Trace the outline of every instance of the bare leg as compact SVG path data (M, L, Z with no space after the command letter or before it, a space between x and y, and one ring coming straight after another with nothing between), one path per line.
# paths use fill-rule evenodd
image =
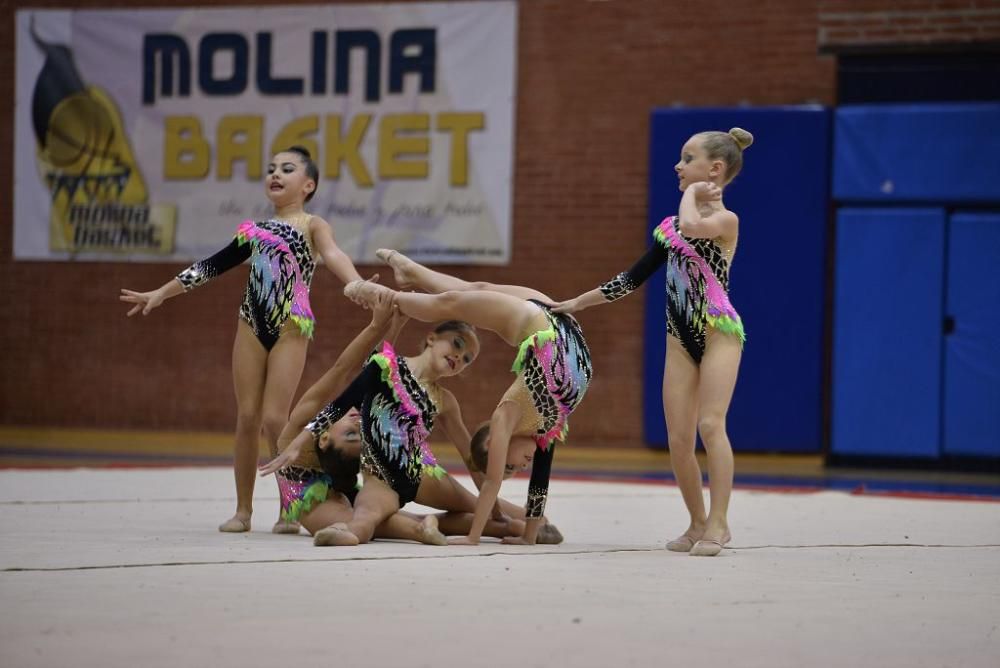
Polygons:
M315 534L314 544L318 546L327 545L355 545L368 542L373 538L376 527L399 510L399 497L389 486L374 476L364 476L364 483L355 500L353 518L348 523L336 523L320 531Z
M709 556L716 554L731 538L727 520L727 515L734 474L734 462L732 449L726 430L726 417L736 381L742 352L739 340L735 337L710 330L707 337L705 353L701 362L698 395L698 429L707 453L710 489L710 508L704 533L701 539L706 545L695 547L691 553Z
M437 515L438 525L441 532L446 535L467 535L471 529L474 516L472 513L464 513L448 512ZM489 519L486 524L481 535L497 538L504 538L510 536L521 536L524 530L524 521L515 519L508 523Z
M680 537L668 543L667 548L673 551L688 551L704 532L707 520L704 502L701 471L695 454L697 418L697 392L699 376L699 369L676 338L668 335L663 385L663 399L668 435L671 465L690 517L689 527Z
M477 497L448 473L440 478L429 476L423 476L416 500L419 504L449 512L438 516L441 531L447 535L467 535L470 528ZM526 513L524 507L516 505L502 498L498 498L501 511L511 519L511 523L489 520L482 534L499 538L522 535ZM562 537L556 528L543 518L544 523L539 532L545 534L544 543L554 544L562 542Z
M294 330L283 334L269 353L267 363L267 371L262 404L262 431L272 459L277 456L278 450L277 443L282 430L288 421L289 410L305 364L308 343L308 339ZM299 523L283 521L280 516L272 528L273 533L299 534Z
M554 303L547 295L528 287L512 285L497 284L486 282L470 282L429 268L420 264L395 250L385 249L378 249L375 254L384 262L393 268L395 280L401 289L415 287L429 293L436 294L451 291L468 291L483 290L503 293L522 299L534 299L547 303Z
M348 499L342 493L331 491L326 500L316 505L309 511L301 515L300 520L302 526L312 535L324 528L336 523L346 523L353 517L353 509Z
M376 528L374 537L383 538L409 540L431 545L448 545L445 536L439 528L438 517L433 515L421 516L403 511L399 511L391 516Z
M263 397L263 433L272 458L278 455L277 443L278 437L288 421L289 411L305 365L309 340L296 332L290 332L282 335L268 355L266 378Z
M401 511L392 515L376 529L375 536L381 538L402 539L437 545L447 545L445 537L438 529L436 516L422 517ZM346 496L338 492L331 492L327 500L317 505L301 516L301 523L311 535L335 524L345 525L353 519L353 509Z
M462 485L450 475L446 474L439 478L427 475L423 476L415 500L418 504L450 512L467 513L474 512L476 505L476 496Z
M474 512L478 497L448 473L439 478L432 476L424 476L421 480L416 502L422 505L450 512L467 513ZM502 498L497 499L503 513L515 519L525 520L525 509Z
M395 302L403 314L424 322L433 322L453 319L466 321L474 325L495 332L511 346L518 346L523 339L534 332L549 327L547 318L538 306L524 300L497 292L481 291L447 292L439 294L427 294L398 292L395 296ZM389 290L378 284L356 281L345 288L345 293L349 298L367 302L373 299L379 290Z
M241 320L238 324L232 355L232 368L237 408L237 419L234 454L234 473L237 495L236 515L219 526L219 530L225 532L238 532L249 531L252 512L252 500L260 442L262 418L262 406L267 360L267 352L246 323Z

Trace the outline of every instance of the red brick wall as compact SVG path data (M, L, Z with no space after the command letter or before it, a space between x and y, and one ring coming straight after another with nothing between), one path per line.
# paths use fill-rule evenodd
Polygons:
M893 3L882 0L819 0L819 47L830 49L877 45L921 45L944 42L962 44L991 40L1000 40L1000 2L993 0L897 0Z
M835 57L818 53L819 41L835 42L844 17L892 15L899 26L923 11L972 19L974 26L995 25L996 2L869 2L777 0L754 4L712 0L695 5L664 0L527 0L520 3L512 265L500 269L455 268L465 278L530 284L560 299L588 289L627 266L646 248L648 117L653 107L832 103L835 86ZM119 288L153 289L177 272L179 265L11 262L12 176L6 166L0 173L0 313L0 424L228 431L235 417L229 354L246 273L237 270L143 318L127 320L117 298ZM575 442L634 446L641 443L640 402L642 298L638 296L581 315L595 359L596 380L572 428ZM339 287L327 272L319 272L312 295L320 326L302 382L313 381L366 320L365 313L339 296ZM512 351L488 336L482 356L467 377L453 382L471 424L487 417L507 381ZM0 98L0 165L11 165L14 55L13 12L21 3L0 4ZM35 7L133 7L136 3L108 0L76 2L32 2ZM849 39L892 39L863 29ZM249 5L269 3L202 1L197 5ZM411 324L408 345L416 346L420 330ZM952 32L939 30L935 39L952 39Z

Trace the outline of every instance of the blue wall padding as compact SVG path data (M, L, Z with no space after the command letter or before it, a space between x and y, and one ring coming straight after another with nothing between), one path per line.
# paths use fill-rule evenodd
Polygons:
M944 269L945 215L942 209L892 208L871 209L841 208L837 215L833 342L831 450L834 454L900 457L936 457L940 455L942 335Z
M651 118L649 231L676 211L681 197L674 168L684 144L695 132L743 127L754 134L756 143L745 152L743 171L725 191L724 204L740 216L740 236L731 274L731 300L744 321L748 337L728 420L728 431L735 451L819 452L821 448L822 356L825 243L828 200L830 114L820 106L752 109L676 109L654 111ZM649 446L664 447L667 441L662 408L661 392L665 346L665 288L662 268L646 285L644 397L644 435ZM646 250L636 247L636 259Z
M1000 263L1000 211L987 213L960 212L951 216L950 225L946 313L954 319L954 331L945 337L944 411L944 452L949 455L1000 456L1000 280L996 277Z
M906 202L920 203L997 201L1000 188L1000 131L1000 104L990 103L956 104L887 104L839 107L834 113L834 143L833 196L835 200L862 203Z

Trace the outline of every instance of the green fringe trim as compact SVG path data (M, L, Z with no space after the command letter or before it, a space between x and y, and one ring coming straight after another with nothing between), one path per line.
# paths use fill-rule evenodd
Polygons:
M523 367L529 348L543 345L549 341L555 340L556 334L554 327L550 324L548 329L538 331L524 339L521 343L516 357L511 369L512 372L519 373Z
M654 239L664 247L669 247L669 241L664 233L659 226L653 230L653 235Z
M717 316L707 315L706 320L708 324L719 331L727 334L734 335L740 340L741 344L745 343L746 337L743 325L740 320L735 320L729 316L725 315Z
M314 333L315 321L299 315L291 315L290 318L299 328L301 333L311 339Z
M374 361L381 369L381 380L392 389L395 398L398 403L402 401L397 392L395 385L392 381L391 372L391 367L389 359L384 355L380 353L375 353L370 357L370 361Z
M439 465L430 466L424 465L422 470L423 474L428 475L432 477L437 479L441 479L447 472L444 468Z
M293 501L288 509L281 512L281 518L288 522L298 522L302 514L308 512L316 505L323 502L328 498L329 490L329 485L321 481L315 481L306 490L302 498Z

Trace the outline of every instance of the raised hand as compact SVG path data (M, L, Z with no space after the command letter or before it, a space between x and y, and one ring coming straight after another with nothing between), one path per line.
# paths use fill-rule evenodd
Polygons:
M395 319L398 313L395 302L395 293L387 291L379 291L371 302L364 305L372 310L372 324L376 326L384 326L392 320L395 326Z
M717 201L721 199L722 191L715 183L702 181L704 182L697 182L691 185L696 200L704 202L707 201Z

